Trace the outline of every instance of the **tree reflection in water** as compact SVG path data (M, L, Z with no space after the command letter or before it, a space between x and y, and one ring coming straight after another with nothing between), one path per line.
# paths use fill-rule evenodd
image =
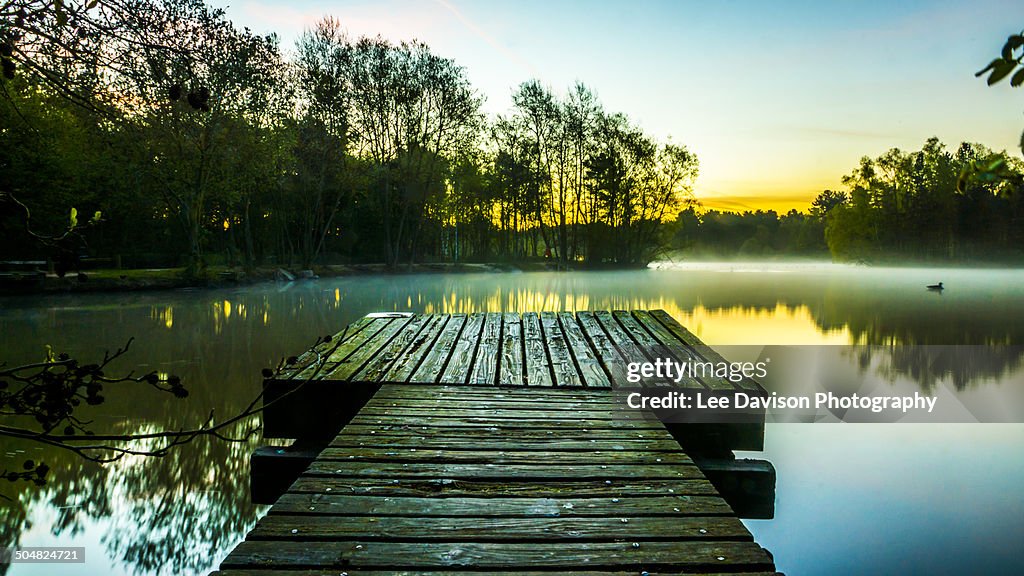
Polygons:
M51 481L43 489L19 484L15 502L3 505L3 546L18 545L18 534L28 528L25 510L54 514L50 530L55 537L69 537L80 533L88 523L103 525L105 533L101 539L107 558L122 564L131 572L184 574L208 570L231 545L241 539L264 508L251 504L249 496L248 457L254 445L225 442L204 436L159 458L130 457L102 467L65 451L32 451L53 466ZM146 426L133 431L143 433L158 431L155 426Z
M871 346L858 346L853 349L859 365L866 370L868 366L875 365L875 373L891 382L901 377L910 378L925 392L932 392L940 382L949 381L959 392L989 382L1004 381L1017 374L1020 369L1024 351L1023 346L999 345L978 346L972 345L898 345L889 347Z

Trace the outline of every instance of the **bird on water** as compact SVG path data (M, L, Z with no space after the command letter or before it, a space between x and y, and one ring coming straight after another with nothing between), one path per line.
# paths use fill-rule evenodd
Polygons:
M927 289L933 291L940 291L944 290L943 284L944 283L940 282L939 283L927 286Z

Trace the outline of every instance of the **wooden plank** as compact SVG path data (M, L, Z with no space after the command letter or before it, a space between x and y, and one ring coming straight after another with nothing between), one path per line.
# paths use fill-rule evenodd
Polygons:
M331 341L323 343L305 352L298 357L296 363L284 369L278 379L282 380L295 378L306 369L313 366L328 358L333 350L355 335L372 322L372 318L365 316L348 325L344 330L333 335Z
M590 409L561 410L557 411L523 409L509 410L498 408L494 409L480 408L467 408L449 409L437 407L404 407L400 405L395 407L386 407L368 406L359 412L361 416L401 416L414 417L427 416L437 418L447 417L452 419L490 417L497 419L541 419L555 417L566 419L573 418L599 420L610 420L629 421L645 419L645 415L637 411L630 411L623 409L610 410Z
M492 497L454 496L439 497L342 494L324 491L327 486L318 485L319 490L314 492L289 492L283 495L269 514L302 514L326 516L374 516L451 517L470 516L481 518L500 517L562 517L566 518L606 516L616 518L660 517L677 519L696 517L733 516L730 508L724 499L710 492L702 492L698 495L667 494L662 496L640 495L630 497L619 493L588 497L565 493L554 497L506 496L500 494Z
M536 313L531 312L523 315L522 320L522 325L524 341L524 352L526 368L526 385L531 386L542 386L549 387L554 385L554 377L551 370L551 362L548 355L539 318Z
M704 477L695 466L627 465L614 464L606 465L578 465L569 469L563 466L544 464L531 465L527 464L508 465L423 463L412 467L394 463L327 461L316 460L312 463L304 475L353 476L386 478L392 480L405 477L419 478L478 479L535 479L542 480L563 479L567 480L662 479L683 479Z
M558 319L570 351L580 372L583 383L586 387L605 388L612 387L609 377L604 368L598 360L596 354L589 341L584 334L572 313L563 312L557 314Z
M501 346L502 315L498 313L487 313L484 320L484 325L482 330L470 373L468 383L482 385L492 385L496 383Z
M568 410L575 410L585 408L599 408L604 410L628 408L626 396L618 396L594 397L590 399L562 399L554 398L549 400L542 397L496 398L485 396L457 395L436 395L430 392L429 396L418 398L400 398L374 397L366 405L381 408L394 407L398 406L424 408L438 407L447 408L463 407L514 410L523 408L534 409L541 407L553 413Z
M386 317L368 317L369 323L359 333L355 334L352 338L346 339L342 345L332 353L325 363L328 369L333 369L333 367L361 348L363 344L389 325L393 319Z
M540 317L544 340L550 360L556 386L567 387L578 387L583 385L583 381L571 355L556 314L552 312L541 312Z
M636 384L628 382L628 375L626 367L627 362L609 338L607 334L598 321L593 312L581 312L577 312L577 318L583 332L593 347L598 360L608 373L611 385L617 387L636 386Z
M564 450L549 445L530 449L505 448L488 450L477 447L461 447L420 445L416 447L387 446L384 442L356 442L349 445L335 445L323 450L317 459L328 461L404 463L477 463L501 465L510 464L530 464L573 465L586 464L605 465L618 464L667 465L693 465L693 461L684 453L667 451L639 451L628 449L623 444L589 444L582 441L575 450Z
M382 380L384 375L390 368L397 358L401 357L429 322L430 316L416 315L400 329L390 341L384 346L357 372L350 378L355 381L377 382Z
M407 425L391 426L350 424L336 437L335 442L348 442L355 437L379 436L386 437L386 441L396 443L419 441L428 442L436 438L438 442L450 440L463 440L467 445L473 442L495 446L500 446L502 442L513 445L520 440L525 443L544 441L588 442L592 440L633 440L639 437L645 442L672 441L672 437L665 429L565 428L510 428L477 426L443 427L436 426L426 427Z
M443 383L467 383L469 376L469 372L472 366L475 352L480 340L480 335L484 324L485 314L481 313L473 313L469 317L453 349L451 356L439 381Z
M447 478L431 479L402 478L398 483L388 481L382 482L379 478L300 476L292 485L289 493L312 493L320 495L355 495L445 497L475 497L490 498L507 497L568 498L572 499L606 497L632 498L662 496L690 497L695 496L718 496L712 485L704 478L662 480L664 479L613 480L609 483L605 480L511 480L453 479Z
M561 542L469 543L439 543L371 542L356 540L329 542L275 541L244 541L221 564L222 569L250 567L319 567L337 569L383 569L394 570L453 567L507 570L509 566L527 569L569 569L592 565L596 568L663 568L728 570L731 565L748 569L772 570L773 564L767 553L754 542L707 542L703 541L643 542L636 546L631 542L579 542L570 547Z
M647 330L656 341L663 347L662 349L678 362L691 362L700 358L688 347L676 338L646 311L638 310L632 312L632 316L640 326ZM734 389L733 385L724 379L712 377L700 379L686 375L675 383L675 387L694 388L704 385L714 389Z
M667 350L645 331L627 311L617 310L612 313L612 322L618 325L622 333L627 334L629 340L636 342L637 349L650 361L656 360L660 357L668 357ZM666 379L645 379L640 385L647 387L670 387L674 384Z
M522 319L519 314L505 313L503 317L503 326L501 342L501 358L499 366L498 384L522 386L526 384L525 380L524 359L524 343L522 333Z
M413 420L421 426L444 427L455 429L463 427L491 427L509 432L515 429L610 429L636 430L642 433L646 429L663 429L663 425L656 421L640 419L630 420L613 420L605 419L599 420L577 419L527 418L510 419L499 417L468 417L458 420L446 417L436 417L419 415ZM375 415L357 414L350 422L354 424L392 426L408 425L411 419L402 415Z
M522 517L492 516L484 523L477 516L463 517L456 516L434 517L421 514L411 517L400 516L270 515L260 520L254 530L247 535L247 540L307 541L357 539L363 541L444 542L528 542L541 538L545 541L599 542L612 540L677 541L711 540L724 541L751 541L750 534L738 519L727 517L702 517L632 516L621 510L605 510L606 517L559 516L561 510L546 506L547 514ZM490 509L499 504L493 500L486 503ZM436 499L427 499L428 505L436 503Z
M703 343L687 329L677 322L673 317L663 310L653 310L649 314L664 326L668 331L693 350L699 357L715 363L726 361L717 351ZM752 380L744 379L738 384L741 388L758 391L763 391L762 387Z
M431 350L449 319L449 315L429 315L426 326L421 330L390 366L380 380L387 382L407 382L425 357Z
M560 400L556 398L548 401L541 397L517 399L497 399L484 396L456 396L446 395L438 397L432 393L419 399L404 398L400 399L373 398L366 405L373 408L438 408L457 409L461 408L474 409L499 409L513 411L520 409L543 410L551 413L570 412L593 409L608 410L622 410L626 412L640 412L639 409L628 408L626 396L595 397L589 400L576 399Z
M639 439L635 437L606 437L594 438L576 437L565 439L556 431L552 434L535 434L523 437L520 443L516 443L519 438L497 437L492 432L492 439L482 434L462 437L455 435L440 436L435 434L428 436L420 436L412 434L399 435L383 432L366 436L348 435L339 435L330 445L335 447L352 446L377 447L399 449L405 448L467 450L492 450L555 451L553 452L631 450L656 453L665 452L680 453L678 446L672 446L671 439Z
M340 333L351 332L350 336L343 338L339 337L333 338L326 356L322 358L319 366L312 364L288 379L305 380L316 374L318 378L331 371L338 362L346 358L361 346L366 341L387 325L389 319L385 318L363 317L345 330Z
M616 310L611 314L620 325L624 331L628 333L646 355L652 359L658 357L656 354L651 354L655 351L661 351L663 348L659 342L655 339L645 330L639 324L629 311L621 310Z
M609 311L598 311L593 314L600 325L608 334L611 342L626 363L642 363L650 361L647 355L640 349L627 332L625 332ZM641 383L630 384L631 387L640 387Z
M324 375L324 380L334 380L347 381L367 363L396 336L399 331L412 320L412 317L402 317L400 318L387 318L388 323L372 337L363 342L361 346L346 358L340 361Z
M458 398L485 398L498 400L507 399L523 399L547 401L590 401L594 399L608 398L615 399L625 397L632 390L539 387L535 386L495 387L470 387L459 385L434 385L430 395L437 398L451 397ZM422 383L391 384L380 391L376 397L383 398L422 398L424 393Z
M435 343L409 380L410 382L433 383L437 381L446 365L460 333L466 321L466 314L452 314Z

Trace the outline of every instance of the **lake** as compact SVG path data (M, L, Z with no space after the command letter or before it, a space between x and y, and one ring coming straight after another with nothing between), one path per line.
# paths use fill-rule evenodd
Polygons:
M134 338L130 349L114 368L142 372L153 370L179 375L192 395L186 400L124 384L108 387L105 405L90 413L97 431L128 433L195 427L210 413L227 416L240 410L259 392L261 371L371 311L438 312L663 309L729 358L727 345L871 345L876 349L898 350L900 345L968 345L969 356L944 363L891 353L871 362L895 381L969 400L977 394L1002 395L1017 403L1024 388L1019 347L1024 343L1024 270L878 268L824 264L673 264L641 271L613 272L378 275L221 289L0 298L0 359L10 365L44 359L46 344L90 362ZM767 425L765 452L744 455L773 461L778 473L775 519L745 521L757 540L774 554L778 569L790 575L888 573L913 574L1024 573L1024 448L1024 430L1016 404L995 424L778 424ZM202 438L161 458L128 457L106 467L88 463L73 455L5 441L3 468L18 469L24 459L45 460L53 470L47 486L0 485L19 505L0 500L0 545L85 547L87 563L62 565L61 574L203 574L214 568L268 507L249 504L248 456L260 439L234 444ZM51 574L52 564L14 564L6 574ZM943 281L944 293L927 292L923 286Z

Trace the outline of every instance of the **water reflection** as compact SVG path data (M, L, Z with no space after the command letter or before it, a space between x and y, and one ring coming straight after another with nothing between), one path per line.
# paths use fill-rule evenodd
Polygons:
M931 390L946 380L965 394L1018 376L1024 339L1024 273L999 271L880 270L829 266L764 270L730 265L635 272L483 274L348 277L291 284L271 284L232 289L5 299L0 304L0 348L4 360L13 363L40 359L46 344L81 357L95 357L135 336L137 343L119 365L126 369L157 370L179 374L193 393L186 402L144 390L107 394L108 402L94 414L96 431L150 431L195 426L211 409L221 416L238 412L259 390L259 369L372 311L452 312L641 309L663 309L712 344L861 344L869 357L849 356L850 365ZM51 483L43 489L4 486L16 504L0 502L0 545L71 545L69 541L99 542L81 573L108 573L115 566L124 573L202 573L212 568L253 523L262 509L248 503L248 456L258 439L246 445L200 440L163 458L126 460L107 467L93 466L65 453L45 451L34 457L52 465ZM4 445L5 464L20 463L21 451L38 447ZM923 287L941 279L948 288L943 294L928 293ZM933 348L909 349L898 344L941 345ZM30 570L20 564L11 573Z
M3 506L3 546L19 544L19 534L36 524L45 522L56 543L67 545L82 537L87 527L102 526L102 551L89 547L86 555L91 573L107 573L107 566L121 565L127 573L178 574L198 573L209 569L211 560L242 538L262 509L249 503L247 458L251 447L206 439L199 440L162 458L128 458L113 465L99 466L62 451L33 451L34 456L53 466L52 479L43 489L27 489ZM136 431L147 432L155 429L147 427Z
M973 385L1006 381L1020 370L1024 350L1021 346L1001 345L975 346L968 345L950 346L929 345L925 346L912 346L905 345L885 347L864 346L855 348L856 362L866 370L873 366L875 373L890 382L906 377L913 379L924 392L933 390L941 383L949 381L957 391L962 391ZM884 360L878 361L878 355L884 356Z

